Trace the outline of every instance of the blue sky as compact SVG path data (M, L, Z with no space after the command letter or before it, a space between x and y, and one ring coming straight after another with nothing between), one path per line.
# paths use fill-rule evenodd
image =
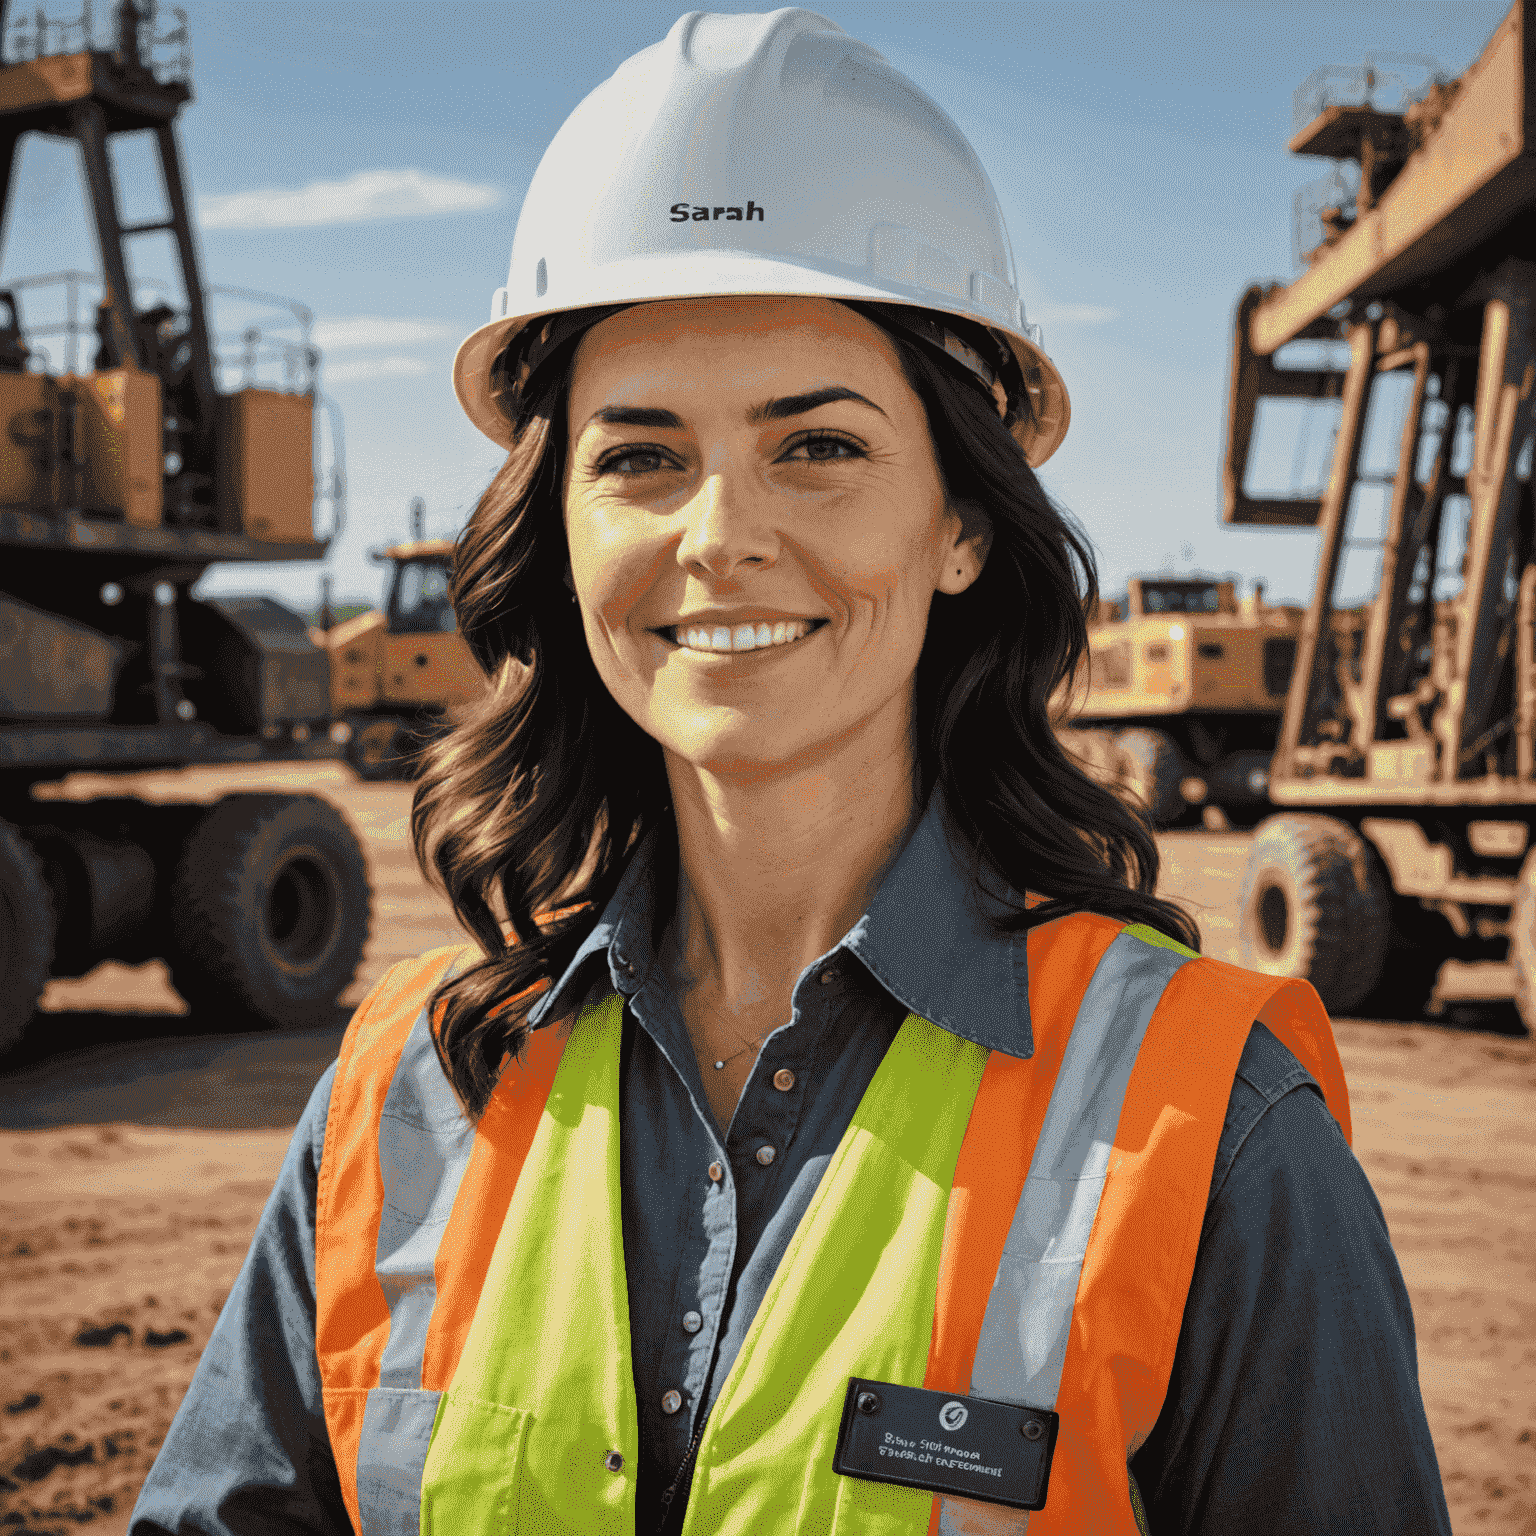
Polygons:
M1073 427L1042 478L1094 538L1107 592L1140 570L1199 568L1265 578L1271 598L1303 599L1310 588L1316 536L1307 530L1226 530L1218 523L1217 484L1231 312L1249 282L1291 276L1291 193L1329 165L1287 156L1293 90L1320 64L1359 64L1368 49L1432 55L1454 74L1479 53L1508 7L1496 0L1245 3L824 3L811 6L882 52L946 108L973 142L1003 200L1026 308L1073 394ZM203 590L266 590L306 607L329 569L338 599L376 597L382 580L366 551L406 535L410 497L425 498L429 534L454 535L497 466L500 454L460 415L448 376L457 341L483 321L506 266L521 197L546 144L577 102L626 57L664 36L683 8L628 0L623 5L181 0L190 20L194 95L180 126L207 281L293 296L315 312L322 384L345 419L349 520L326 565L215 568ZM98 265L70 147L31 138L12 197L0 284L26 274ZM158 211L149 163L128 152L119 164L130 218ZM158 275L151 250L135 277Z

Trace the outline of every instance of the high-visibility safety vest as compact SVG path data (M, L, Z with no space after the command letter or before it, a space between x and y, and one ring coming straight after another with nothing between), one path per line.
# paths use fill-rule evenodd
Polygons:
M1253 1020L1263 1021L1313 1075L1348 1138L1348 1093L1327 1017L1312 987L1201 958L1152 930L1082 913L1031 931L1027 949L1034 1054L1028 1061L989 1051L909 1014L875 1074L786 1250L698 1440L684 1532L920 1536L925 1533L1122 1533L1146 1528L1128 1465L1163 1407L1235 1072ZM611 993L566 1028L536 1031L475 1125L466 1120L436 1057L424 1003L464 950L451 948L394 967L357 1012L344 1040L331 1095L316 1210L316 1342L328 1430L349 1515L362 1536L491 1536L502 1532L633 1536L639 1443L620 1214L620 996ZM831 1461L851 1377L1056 1410L1060 1422L1044 1508L1035 1513L837 1474Z

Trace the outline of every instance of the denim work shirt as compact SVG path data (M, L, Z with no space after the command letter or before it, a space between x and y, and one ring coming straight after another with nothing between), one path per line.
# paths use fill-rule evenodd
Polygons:
M688 1491L678 1476L833 1151L908 1010L985 1047L1026 1059L1032 1054L1025 939L994 938L969 901L970 881L946 834L937 792L858 923L796 980L789 1020L764 1042L728 1128L717 1126L659 945L675 892L675 832L659 827L637 850L614 896L565 973L530 1014L536 1024L614 988L626 999L621 1061L621 1197L634 1381L640 1415L637 1536L679 1529ZM1325 1528L1336 1536L1450 1536L1448 1515L1419 1389L1411 1309L1379 1203L1310 1075L1264 1026L1253 1025L1234 1081L1165 1406L1149 1438L1130 1460L1154 1532L1259 1536ZM349 1527L325 1425L314 1343L315 1198L334 1064L315 1087L243 1266L133 1512L129 1536L250 1536L271 1532L345 1533Z

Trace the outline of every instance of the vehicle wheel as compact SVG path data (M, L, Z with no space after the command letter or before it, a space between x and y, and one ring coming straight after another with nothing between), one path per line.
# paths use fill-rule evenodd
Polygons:
M1146 728L1131 728L1119 733L1115 740L1121 778L1127 790L1155 826L1167 825L1178 819L1187 808L1179 787L1188 770L1176 745L1165 732Z
M1285 815L1270 818L1258 826L1251 844L1240 895L1239 959L1242 965L1269 975L1298 977L1310 981L1331 1012L1353 1008L1370 994L1380 979L1391 933L1391 894L1364 839L1345 823L1321 816Z
M371 900L364 855L347 821L332 805L314 796L231 794L210 807L191 830L182 847L171 885L172 953L167 956L174 985L193 1009L256 1027L306 1028L330 1021L337 997L352 980L369 932Z
M1514 972L1515 1003L1527 1031L1536 1036L1536 848L1524 858L1517 880L1517 893L1511 909L1508 960Z
M0 1054L16 1045L32 1016L50 972L56 925L52 898L41 861L16 829L0 822Z
M379 719L364 723L356 727L346 749L347 760L364 782L379 782L409 777L401 753L401 731L399 722L393 719Z

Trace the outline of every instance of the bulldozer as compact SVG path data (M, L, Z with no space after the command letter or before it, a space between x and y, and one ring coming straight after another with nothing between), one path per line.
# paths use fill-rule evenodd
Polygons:
M322 602L322 622L314 637L331 655L331 712L348 727L347 760L364 781L411 778L419 749L449 726L451 709L481 697L487 679L458 631L449 596L454 547L451 541L424 537L425 504L420 497L411 500L411 540L371 552L374 559L390 564L384 606L331 625L325 619L330 603Z
M1274 812L1255 829L1241 891L1240 960L1254 969L1309 979L1330 1008L1408 1017L1461 1000L1513 1000L1528 1030L1536 1026L1536 526L1531 479L1536 396L1536 0L1516 0L1477 59L1456 79L1437 71L1418 85L1381 56L1317 71L1297 92L1289 151L1333 161L1332 171L1295 201L1297 274L1291 282L1251 286L1236 304L1222 477L1225 522L1318 529L1316 583L1302 622L1267 788Z
M62 793L68 775L340 759L348 727L332 715L328 653L312 643L302 617L266 597L194 597L193 587L214 563L321 560L345 512L337 425L319 388L320 353L309 343L310 311L285 299L203 284L175 123L193 93L186 23L167 27L153 4L128 0L65 24L28 11L9 26L0 3L0 218L28 132L76 144L102 268L16 280L0 297L0 1053L21 1038L48 978L81 976L103 961L164 960L183 999L210 1019L269 1028L329 1023L369 936L371 899L363 850L343 814L309 794L231 794L211 803L152 801L128 793L84 801ZM123 220L112 149L122 135L150 143L162 177L164 212L137 224ZM148 236L171 254L175 285L130 280L129 246ZM271 315L226 343L210 315L216 296ZM329 530L316 534L317 512L329 504Z
M1102 600L1090 618L1086 674L1063 693L1061 708L1072 715L1060 738L1097 779L1125 793L1158 827L1174 827L1199 815L1207 826L1220 829L1256 817L1266 809L1268 772L1296 651L1301 609L1264 603L1262 584L1239 600L1234 580L1159 575L1130 578L1124 603Z

